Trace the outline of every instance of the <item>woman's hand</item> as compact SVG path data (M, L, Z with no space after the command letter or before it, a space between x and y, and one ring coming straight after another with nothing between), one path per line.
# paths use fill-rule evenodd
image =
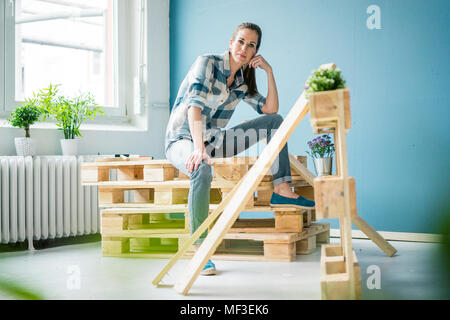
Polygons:
M251 59L248 65L250 66L248 67L258 68L258 67L266 71L267 72L271 71L272 69L271 67L267 62L261 55L257 55Z
M189 173L191 173L196 170L197 170L199 166L203 159L205 159L208 165L211 165L211 159L204 149L203 150L199 149L195 149L188 157L186 161L186 167Z

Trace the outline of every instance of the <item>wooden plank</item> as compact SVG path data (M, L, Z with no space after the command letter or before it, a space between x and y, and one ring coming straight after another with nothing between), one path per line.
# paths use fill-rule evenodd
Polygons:
M137 158L131 158L127 159L121 159L108 161L82 162L82 168L87 167L100 167L117 168L122 167L143 166L151 167L149 166L160 167L162 166L167 167L173 167L172 163L167 159L159 159L151 160L147 159L137 160ZM212 165L235 164L252 164L256 162L258 157L256 156L252 156L248 157L241 157L219 158L212 158Z
M143 179L143 166L134 166L130 167L121 167L117 168L117 180L120 181L138 181Z
M297 160L295 156L294 156L290 154L289 155L290 164L293 170L297 171L300 176L310 185L312 186L314 184L314 180L315 176L312 172L307 169L306 166L301 163Z
M247 165L243 164L236 165L232 164L226 164L222 165L215 165L213 169L214 173L214 177L218 177L218 176L226 180L231 181L238 181L246 174L247 170Z
M126 157L122 155L119 157L114 157L96 158L94 163L101 162L117 162L136 161L146 161L151 160L154 158L151 156L143 156L135 157L137 156L131 157Z
M255 197L251 196L245 206L245 210L250 209L254 207L254 198ZM220 189L222 194L222 198L226 198L226 196L233 190L231 189L227 189L223 188L221 189Z
M242 179L241 181L237 183L233 189L221 203L217 207L204 221L191 236L190 238L183 243L183 245L158 274L153 280L152 284L156 286L158 285L167 273L180 258L190 249L193 244L209 227L222 213L225 207L230 201L238 189L241 184Z
M91 182L108 181L109 179L109 170L104 168L90 167L86 167L81 170L81 181L86 182Z
M143 175L143 180L146 181L164 181L173 180L175 176L175 167L161 166L163 167L154 167L150 166L146 165L148 166L144 166Z
M138 189L134 190L134 202L145 203L154 203L154 189Z
M331 175L327 176L316 177L314 181L314 194L316 217L319 219L338 218L344 216L345 203L344 182L344 178L338 176ZM349 193L349 197L350 213L352 217L357 216L355 179L349 176L346 181L347 181Z
M262 179L264 174L269 170L271 165L300 121L304 118L308 111L308 106L304 91L303 92L280 126L275 134L267 145L254 165L240 182L239 188L233 195L223 212L206 238L190 262L184 274L175 285L175 290L183 295L187 294L192 285L200 273L202 269L238 216Z
M295 156L292 156L296 159L306 168L307 168L307 156L299 155ZM291 167L291 176L294 177L299 176L299 172L298 171Z
M316 244L317 238L314 234L313 236L309 237L306 239L296 242L296 254L309 254L316 250Z
M391 257L398 251L388 242L374 229L364 220L359 216L356 216L352 217L352 223L359 229L364 233L384 252Z
M185 188L172 188L168 189L162 188L155 188L154 193L154 203L157 205L162 205L183 204L187 204L188 200L189 189Z
M335 148L339 150L340 175L343 179L344 185L344 214L341 220L343 223L343 244L346 268L347 273L349 277L350 299L356 299L356 282L354 266L354 257L352 245L351 228L351 212L349 180L347 155L346 140L346 131L345 133L346 125L345 116L350 117L349 111L346 116L344 109L344 93L349 91L341 90L337 90L337 100L338 123L335 135L339 137L340 144ZM346 129L350 129L351 121L349 127ZM349 101L348 103L348 109L349 107Z
M291 213L280 211L274 211L275 219L275 232L302 232L303 228L303 213Z
M257 195L255 201L255 205L270 205L270 201L273 191L274 190L257 190Z
M105 189L99 188L98 191L98 200L99 204L121 203L125 202L124 201L124 190L120 189L111 190L109 189Z
M321 289L322 299L331 300L356 299L361 299L361 280L360 269L355 252L352 249L353 263L352 272L348 272L346 268L346 262L343 253L342 247L339 245L323 245L321 253ZM349 274L354 273L355 277L355 284L351 285Z
M351 127L350 97L350 92L348 88L314 93L309 96L311 110L310 117L311 126L314 128L323 128L327 126L330 121L337 120L341 121L343 127L347 132Z
M190 180L183 180L157 181L114 181L94 182L90 182L84 183L81 185L92 186L98 186L104 188L116 188L127 189L150 188L155 188L159 187L164 188L190 188ZM235 185L235 183L223 180L222 181L213 180L211 184L211 188L233 188Z
M295 261L296 257L296 248L295 243L271 243L264 240L264 255L265 259L271 260L284 261Z

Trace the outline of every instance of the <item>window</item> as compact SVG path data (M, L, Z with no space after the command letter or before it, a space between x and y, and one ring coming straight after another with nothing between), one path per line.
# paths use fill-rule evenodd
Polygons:
M95 97L98 104L103 106L108 115L123 117L139 113L145 92L142 88L144 79L143 72L145 53L144 35L145 1L140 0L7 0L2 2L0 14L5 32L0 41L0 49L5 58L0 71L4 78L2 85L4 106L0 112L8 113L27 97L31 97L33 93L52 84L60 84L60 94L73 96L81 92L91 92Z

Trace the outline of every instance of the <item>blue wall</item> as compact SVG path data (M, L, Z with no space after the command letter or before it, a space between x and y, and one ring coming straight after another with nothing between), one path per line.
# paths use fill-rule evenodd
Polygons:
M171 104L176 96L178 87L197 56L204 53L223 53L228 47L229 39L236 26L245 21L257 23L263 30L262 44L259 52L273 67L279 93L281 115L286 116L301 92L303 84L312 70L324 63L333 61L340 67L351 91L352 128L347 135L349 172L356 180L358 213L377 230L405 232L433 233L438 222L440 204L449 194L449 105L450 73L449 60L450 0L407 0L385 1L378 0L312 1L288 0L230 0L226 1L194 0L170 0ZM305 154L307 140L313 138L308 116L298 126L287 143L292 154ZM366 25L369 15L365 10L371 5L378 5L381 10L381 30L369 30ZM249 107L241 102L229 125L234 125L258 115ZM257 73L259 91L263 94L268 93L265 72L260 69ZM332 220L332 228L338 227L336 221ZM313 169L311 159L307 165Z

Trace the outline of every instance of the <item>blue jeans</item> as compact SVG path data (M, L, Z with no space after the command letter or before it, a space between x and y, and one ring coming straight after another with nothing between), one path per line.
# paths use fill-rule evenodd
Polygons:
M212 177L211 167L203 160L199 167L191 173L187 172L186 161L188 157L194 150L194 146L192 141L187 139L181 139L171 144L166 153L167 159L179 170L190 177L190 187L188 199L188 208L192 235L207 217L209 212L210 192ZM252 120L242 123L224 132L224 138L222 143L217 149L208 143L205 143L206 152L213 158L221 158L232 157L249 148L260 140L265 139L269 141L284 119L278 114L266 114ZM270 169L273 176L273 180L274 186L284 182L292 182L287 143L280 152ZM205 231L194 244L200 244L206 236L207 232Z

